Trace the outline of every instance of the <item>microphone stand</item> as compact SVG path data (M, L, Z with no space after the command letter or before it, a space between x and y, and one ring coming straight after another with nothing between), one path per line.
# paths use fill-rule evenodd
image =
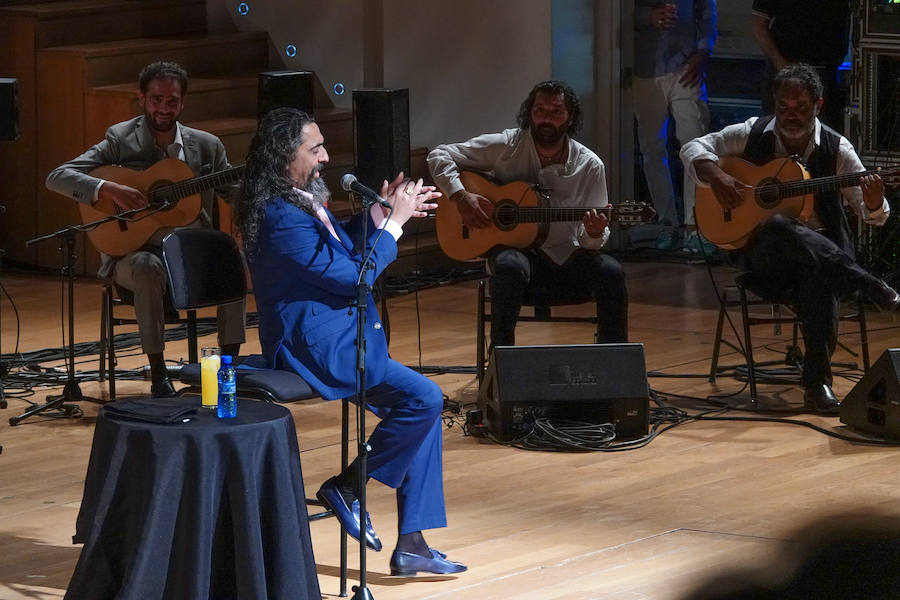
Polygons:
M83 395L75 375L74 322L74 284L76 277L74 268L75 264L75 237L77 233L92 230L104 223L125 218L136 213L147 212L147 216L156 210L141 208L126 211L84 224L66 227L55 232L26 241L26 248L53 239L60 239L62 243L58 251L64 252L64 261L61 273L67 279L68 337L67 366L67 380L61 395L48 395L44 404L32 406L20 415L8 418L10 425L14 426L30 416L54 410L61 410L64 417L69 418L82 416L82 411L78 406L66 402L87 401L105 404L105 401Z
M366 349L365 330L367 307L367 300L372 287L366 282L366 273L373 268L370 258L371 252L365 252L369 216L368 212L374 202L366 196L362 196L362 206L364 213L362 225L363 255L357 285L356 307L357 311L357 348L356 361L357 383L357 428L359 475L358 483L359 495L360 543L359 564L359 586L353 586L354 594L351 600L375 600L367 585L367 568L366 563L367 551L365 531L365 520L367 512L366 502L367 457L371 447L367 444L365 423L366 413Z

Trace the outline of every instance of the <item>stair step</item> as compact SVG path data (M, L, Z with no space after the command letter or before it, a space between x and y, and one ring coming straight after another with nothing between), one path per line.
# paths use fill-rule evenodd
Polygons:
M245 74L226 77L190 77L184 110L181 117L184 122L200 119L209 120L234 116L251 117L256 116L257 96L257 74ZM108 120L107 124L128 118L141 112L138 101L139 87L137 82L96 87L89 90L86 99L86 113L90 114L94 109ZM120 119L111 118L113 115L125 115Z
M84 83L88 88L119 84L136 79L137 71L143 66L164 57L185 67L191 77L202 75L210 76L261 71L268 68L268 35L264 32L232 32L227 33L196 35L192 34L151 38L147 37L61 46L41 50L39 56L40 61L50 66L83 70Z
M153 36L206 32L206 0L146 0L139 2L124 0L63 0L65 1L19 4L0 8L0 18L28 19L35 21L35 45L39 48L67 45L91 41L101 41Z

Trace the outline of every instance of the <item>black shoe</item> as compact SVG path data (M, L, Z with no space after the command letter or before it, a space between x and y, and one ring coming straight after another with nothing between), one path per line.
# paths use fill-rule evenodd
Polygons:
M820 415L829 416L833 416L838 414L839 403L830 387L826 383L806 388L804 394L804 407L813 410Z
M436 574L452 574L466 571L467 567L460 563L447 560L445 554L430 547L431 558L415 554L394 550L390 562L390 571L392 576L412 576L421 571Z
M152 382L150 390L151 397L158 398L167 398L176 397L177 393L173 385L168 377L163 378Z
M894 289L886 284L884 281L879 280L869 286L867 290L867 296L878 309L883 312L891 312L900 306L900 294Z

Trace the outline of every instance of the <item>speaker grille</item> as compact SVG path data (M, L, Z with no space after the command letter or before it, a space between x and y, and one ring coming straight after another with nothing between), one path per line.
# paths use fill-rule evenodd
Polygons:
M355 135L354 152L355 174L362 183L374 189L379 189L383 180L391 180L401 171L409 175L410 167L409 108L408 89L359 89L353 91L353 104Z

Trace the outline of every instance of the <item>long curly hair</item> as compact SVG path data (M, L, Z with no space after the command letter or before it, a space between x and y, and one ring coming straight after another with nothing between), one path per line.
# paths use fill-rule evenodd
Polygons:
M245 249L250 255L255 251L261 223L265 215L266 205L270 199L280 197L302 206L293 184L288 178L288 168L303 141L302 130L306 124L314 122L313 118L305 112L292 108L278 108L267 113L260 123L257 132L252 141L246 162L240 197L235 211L235 222L240 231Z
M579 99L572 87L562 81L548 80L536 84L520 107L517 117L517 122L520 128L526 130L532 128L531 112L538 92L554 95L563 94L565 102L570 118L570 124L566 133L571 137L579 132L583 124L583 115Z

